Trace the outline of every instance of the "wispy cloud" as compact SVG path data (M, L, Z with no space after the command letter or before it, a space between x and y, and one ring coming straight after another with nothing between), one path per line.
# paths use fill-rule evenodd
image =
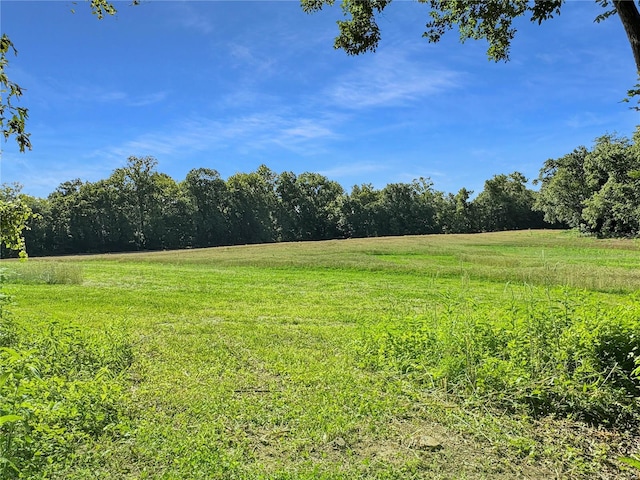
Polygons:
M299 119L289 128L282 128L281 135L287 138L295 138L304 140L308 140L318 138L326 138L335 136L334 132L325 125L319 124L317 121L309 119Z
M230 55L233 59L236 66L245 66L260 72L265 72L271 70L275 63L272 58L265 57L258 54L250 47L236 43L230 43L227 48Z
M572 115L566 122L567 126L571 128L578 129L582 129L587 127L591 127L605 125L610 121L610 119L590 112L583 112L583 113Z
M92 103L96 102L108 104L109 103L118 103L119 105L131 107L143 107L161 102L168 96L166 91L157 92L139 95L126 92L119 90L113 90L105 87L95 86L91 87L79 85L74 87L70 87L65 91L60 94L58 99L63 101L84 102Z
M419 64L408 59L405 54L397 51L387 51L368 58L368 62L361 67L337 79L335 83L327 89L326 96L334 105L348 109L359 109L377 107L402 105L421 98L455 88L460 85L460 73L438 66L426 72L424 64Z
M70 90L62 94L59 100L64 100L76 102L95 102L108 104L109 103L117 103L122 106L135 107L141 107L155 104L163 101L168 96L166 91L140 95L134 95L118 90L110 90L105 88L97 87L90 88L88 87L79 86L73 91Z
M159 91L147 93L134 93L118 88L113 88L103 85L88 84L80 82L68 82L52 78L38 78L20 70L20 78L32 94L31 100L47 107L57 107L61 104L111 104L116 103L121 106L132 107L142 107L162 102L168 95L168 91Z
M167 97L168 93L165 91L161 92L158 92L145 95L139 97L135 97L127 99L127 105L134 107L140 107L147 106L159 103L163 101Z
M98 157L112 157L125 158L130 155L149 155L170 157L179 153L230 148L241 151L262 150L273 145L302 154L318 147L320 141L339 137L332 128L330 119L316 119L300 117L292 117L276 113L261 113L222 120L199 118L187 120L174 125L167 126L164 130L145 134L116 146L96 151L91 156Z
M181 26L191 31L196 31L206 35L212 33L214 30L214 25L211 20L199 13L186 2L175 3L176 10L175 21Z
M85 100L93 102L107 103L114 102L121 102L127 98L127 94L121 91L115 90L110 91L106 90L97 89L93 91L85 87L84 88L80 88L75 92L69 92L69 97L75 100Z

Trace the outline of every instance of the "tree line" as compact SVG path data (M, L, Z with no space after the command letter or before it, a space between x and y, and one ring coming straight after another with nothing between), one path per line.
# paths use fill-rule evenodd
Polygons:
M167 249L292 241L321 240L340 238L442 233L460 233L545 227L543 215L533 210L537 194L527 187L527 179L518 172L496 176L485 182L484 190L471 201L472 192L464 188L454 195L437 191L429 179L421 178L408 183L390 183L380 190L368 184L354 186L348 194L340 184L320 174L284 172L277 174L264 165L250 173L236 173L224 181L216 170L205 168L192 169L180 183L157 170L157 161L152 157L130 157L124 167L116 169L108 178L94 182L84 182L78 179L63 182L46 199L19 194L20 198L35 214L28 222L24 235L28 253L33 256Z
M354 185L349 193L338 183L318 173L276 173L263 165L252 173L237 173L224 180L216 170L205 168L192 169L180 182L159 171L154 157L130 157L124 167L114 170L108 178L94 182L84 182L78 179L63 182L46 199L20 194L18 188L5 185L0 190L0 204L7 219L11 211L24 217L29 209L34 213L23 232L27 251L36 256L205 247L213 246L360 237L447 233L466 233L551 227L572 227L588 234L610 237L634 237L640 235L640 131L639 127L632 138L605 135L596 139L591 150L583 146L560 158L546 160L535 183L540 185L538 192L529 188L527 178L519 172L496 175L485 182L483 190L473 199L473 191L463 188L454 194L437 191L430 179L420 178L408 183L390 183L380 190L370 184ZM10 248L17 248L19 240L17 232ZM10 256L12 252L3 246L2 257Z

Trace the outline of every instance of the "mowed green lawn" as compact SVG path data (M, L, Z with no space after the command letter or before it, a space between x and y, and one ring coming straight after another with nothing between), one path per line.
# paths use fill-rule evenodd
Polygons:
M61 478L165 478L170 479L285 478L403 479L414 478L634 478L617 457L637 454L639 441L634 430L592 428L566 417L533 416L477 402L466 401L449 388L418 381L403 368L371 367L371 339L427 320L435 322L454 317L461 322L495 318L502 312L569 297L575 310L586 297L590 306L606 311L640 312L640 244L632 240L596 240L561 231L525 231L486 234L408 237L229 247L196 250L40 259L30 259L26 265L3 261L8 270L24 270L55 262L82 268L81 284L10 283L6 288L15 298L12 313L19 323L36 332L54 319L92 332L125 329L133 345L134 361L127 375L127 398L130 432L120 437L100 439L68 467Z

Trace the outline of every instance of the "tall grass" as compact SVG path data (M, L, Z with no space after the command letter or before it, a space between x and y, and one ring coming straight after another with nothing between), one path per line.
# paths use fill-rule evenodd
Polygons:
M55 261L46 261L31 260L27 261L15 261L10 263L6 270L6 280L8 283L29 284L81 284L83 280L83 271L82 266L74 263Z
M467 403L479 402L496 408L539 418L545 415L565 416L591 424L620 428L637 428L640 423L640 376L636 366L640 358L640 306L605 307L586 292L579 293L571 290L513 286L505 288L502 300L493 298L490 304L474 298L472 290L464 289L443 295L441 301L426 314L379 323L365 330L357 346L363 366L379 370L395 371L430 389L439 389Z
M588 237L577 237L571 232L553 230L549 231L528 231L465 235L435 235L337 240L318 242L302 242L198 249L178 253L169 251L136 254L134 260L152 264L207 265L218 268L245 267L280 269L297 268L324 268L336 270L358 270L416 275L436 275L440 278L458 278L463 274L474 280L526 283L536 285L558 285L607 292L634 292L640 289L640 270L638 262L640 244L633 240L600 240ZM127 263L132 254L114 254L89 257L72 257L73 261L106 261Z

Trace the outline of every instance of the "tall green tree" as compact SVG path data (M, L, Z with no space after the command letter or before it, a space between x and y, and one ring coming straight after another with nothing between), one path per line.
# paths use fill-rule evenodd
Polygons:
M545 221L552 223L562 223L574 228L579 226L583 223L582 213L584 202L594 191L593 187L587 182L585 166L585 161L588 155L588 150L582 146L577 148L572 152L558 159L549 159L545 162L535 183L541 185L534 207L536 209L543 212Z
M582 215L589 229L605 236L616 236L637 235L640 231L640 129L637 129L632 141L626 138L609 135L602 136L597 140L594 148L587 157L585 163L588 184L594 191L592 195L584 201L584 208Z
M463 187L455 195L450 193L446 195L442 194L437 202L436 215L440 229L442 233L468 233L475 232L477 228L477 223L476 206L470 199L473 192Z
M33 216L33 212L22 193L20 185L16 184L11 185L7 184L0 185L0 246L14 251L18 251L21 257L27 257L25 241L23 234L29 220Z
M126 166L115 170L110 179L116 184L122 198L126 199L125 204L132 223L135 227L134 232L135 242L138 248L146 248L149 235L150 216L154 207L154 199L156 195L157 185L155 178L158 174L156 170L157 160L151 156L140 157L130 156Z
M227 216L229 201L229 194L226 183L220 176L218 171L206 168L200 168L189 171L182 185L193 206L193 226L194 236L193 240L194 246L200 247L215 246L229 243L229 224Z
M109 178L92 183L86 183L80 188L81 205L86 205L84 215L89 217L86 223L94 230L93 237L86 251L123 251L132 249L134 245L134 239L135 225L132 220L131 210L126 196L122 195L122 185L113 178ZM89 234L85 238L90 239Z
M163 173L157 173L151 177L153 184L149 213L145 247L151 249L175 249L189 245L192 240L192 222L193 212L191 203L186 193L173 178Z
M484 231L490 231L511 230L529 228L540 228L544 226L543 215L533 210L533 206L535 202L535 192L527 187L527 178L519 172L514 172L508 175L500 174L485 182L484 189L473 202L479 215L479 228Z
M317 173L306 172L298 176L298 183L303 194L302 211L302 229L301 240L321 240L335 238L341 235L338 226L340 217L339 206L345 192L341 185L337 182L329 179L325 176Z
M640 127L630 139L609 134L597 138L593 148L589 150L582 146L557 160L550 159L545 162L538 179L541 186L535 207L543 212L547 221L560 221L572 227L581 229L586 232L604 236L621 236L638 235L640 231Z
M421 178L408 183L392 183L385 186L381 192L381 200L382 214L379 221L379 235L409 235L435 233L439 230L436 214L436 201L437 195L433 188L433 183L429 179Z
M382 192L374 187L372 184L353 185L350 194L344 197L340 207L341 211L341 229L346 236L359 238L364 237L373 237L378 236L382 223L382 217L384 214L382 206Z
M285 171L279 174L276 181L276 192L278 203L276 214L279 235L279 239L283 241L294 241L298 239L301 213L299 205L301 194L298 187L297 180L297 176L292 172Z
M343 188L336 182L316 173L304 173L298 176L290 172L284 172L278 176L276 183L276 192L279 202L277 215L283 240L318 240L334 238L340 235L338 227L340 218L339 207L341 198L344 193Z
M229 197L228 217L232 234L231 239L232 243L241 244L267 243L277 241L276 213L277 198L275 193L276 185L276 174L263 164L253 173L236 173L226 180Z
M477 220L474 205L470 198L473 192L463 187L456 194L453 198L453 201L455 208L453 216L452 231L459 233L468 233L476 231L476 226Z
M39 216L30 222L32 229L27 236L27 244L40 254L89 253L132 250L141 248L156 249L178 248L192 245L192 207L188 197L181 187L169 176L156 172L154 159L137 159L131 157L126 167L115 170L109 178L94 183L84 182L78 179L62 183L47 199L30 199L31 204Z
M53 254L50 249L52 232L51 228L52 220L50 202L45 198L39 198L31 196L25 196L25 201L34 214L26 223L27 227L24 232L25 244L30 255L35 256L40 256Z
M78 215L76 206L79 201L80 188L83 184L82 180L78 179L73 179L60 184L48 197L51 207L51 251L57 254L64 254L78 252L82 235L77 221Z

